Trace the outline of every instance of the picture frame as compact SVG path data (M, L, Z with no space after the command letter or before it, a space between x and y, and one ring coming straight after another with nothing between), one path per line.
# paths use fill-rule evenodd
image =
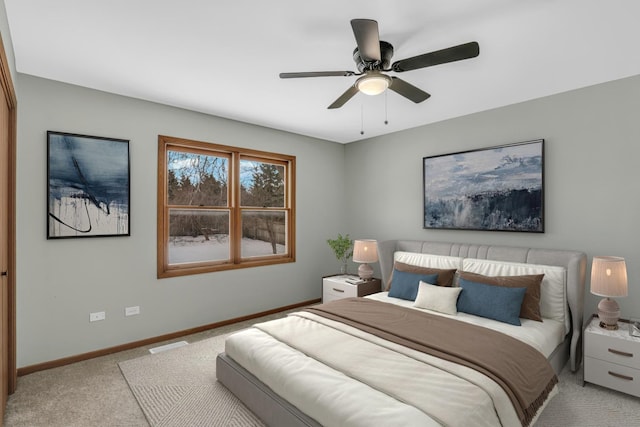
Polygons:
M544 138L530 141L426 157L423 158L423 185L424 229L437 229L524 232L544 233Z
M130 236L130 185L129 140L53 131L47 131L47 239L53 239L122 236Z

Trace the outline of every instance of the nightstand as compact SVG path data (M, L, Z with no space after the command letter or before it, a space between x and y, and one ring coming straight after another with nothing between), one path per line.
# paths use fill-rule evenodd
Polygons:
M381 291L381 280L374 278L367 280L361 280L358 276L352 275L336 275L323 278L323 283L322 302L325 303L342 298L353 297L361 297Z
M584 381L596 384L635 396L640 397L640 339L629 335L629 323L619 321L617 330L607 330L600 327L598 317L594 316L586 327L584 337Z

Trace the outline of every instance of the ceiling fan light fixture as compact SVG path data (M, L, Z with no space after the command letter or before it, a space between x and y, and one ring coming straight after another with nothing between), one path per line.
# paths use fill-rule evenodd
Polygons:
M367 95L378 95L382 93L389 87L391 83L391 79L387 76L379 73L369 74L362 77L357 80L356 85L359 91Z

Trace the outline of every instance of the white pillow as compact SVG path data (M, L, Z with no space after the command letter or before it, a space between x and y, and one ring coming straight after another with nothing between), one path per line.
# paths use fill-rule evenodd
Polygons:
M414 302L415 307L427 309L447 314L453 315L457 315L457 307L456 309L457 300L462 288L458 287L443 287L426 283L427 282L420 281L417 296Z
M424 253L419 253L396 251L394 254L394 261L402 262L403 263L423 267L443 269L454 269L461 270L463 258L459 257L450 256L436 255Z

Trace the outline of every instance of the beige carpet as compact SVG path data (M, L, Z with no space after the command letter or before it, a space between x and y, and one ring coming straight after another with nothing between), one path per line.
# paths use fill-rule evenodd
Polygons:
M262 426L261 422L224 387L216 381L215 366L215 357L223 349L225 334L167 351L122 362L120 368L144 413L152 427L189 426ZM624 427L640 426L640 399L589 384L584 387L578 377L565 369L560 376L560 392L550 403L535 425L545 427Z
M264 426L238 399L216 380L215 359L224 347L224 340L228 333L181 347L119 363L120 368L149 423L153 427L194 426Z
M560 381L560 393L552 399L536 423L536 427L640 427L640 399L635 397L611 390L589 383L583 386L580 375L572 374L566 366L559 377Z

